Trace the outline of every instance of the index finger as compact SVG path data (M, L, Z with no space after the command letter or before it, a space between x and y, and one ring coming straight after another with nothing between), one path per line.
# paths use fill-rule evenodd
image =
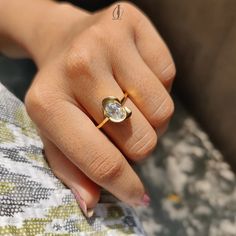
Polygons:
M80 170L96 183L115 195L119 199L132 205L143 205L147 204L147 198L144 187L142 183L125 158L122 154L116 147L95 125L87 116L86 114L73 104L68 101L62 99L54 99L50 98L50 101L54 100L53 106L48 104L48 99L44 97L40 99L40 103L38 100L31 102L30 109L31 117L48 138L63 152L65 156L71 160ZM33 109L37 109L37 116Z

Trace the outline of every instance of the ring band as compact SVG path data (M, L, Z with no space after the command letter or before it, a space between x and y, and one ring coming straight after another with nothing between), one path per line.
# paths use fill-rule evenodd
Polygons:
M104 115L105 117L103 121L96 127L100 129L105 123L107 123L109 120L115 123L119 123L125 120L131 116L132 112L129 108L123 106L128 96L128 94L129 93L125 92L123 98L120 100L117 98L113 96L109 96L103 99L102 103Z

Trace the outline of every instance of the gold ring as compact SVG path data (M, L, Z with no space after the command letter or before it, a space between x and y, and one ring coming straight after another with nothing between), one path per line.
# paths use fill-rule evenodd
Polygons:
M102 103L104 116L105 116L104 120L98 125L97 124L97 128L101 128L104 124L110 120L111 121L115 123L119 123L125 120L131 116L132 112L129 108L123 106L128 96L128 94L129 93L125 92L123 98L120 100L117 98L113 96L109 96L103 99Z

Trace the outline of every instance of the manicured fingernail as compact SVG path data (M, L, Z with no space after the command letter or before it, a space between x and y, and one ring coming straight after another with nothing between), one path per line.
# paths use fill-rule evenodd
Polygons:
M149 206L151 200L149 196L148 197L147 193L145 193L141 201L141 204L144 206Z
M91 217L93 216L94 210L92 209L88 209L86 204L84 200L81 196L77 190L73 189L70 190L73 192L73 193L77 201L78 202L81 209L85 215L85 216L90 218Z

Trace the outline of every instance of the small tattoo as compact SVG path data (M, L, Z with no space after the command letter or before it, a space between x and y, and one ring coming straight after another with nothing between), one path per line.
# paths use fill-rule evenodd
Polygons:
M114 8L113 13L113 20L121 20L122 19L123 11L124 13L123 7L122 9L120 4L119 4Z

